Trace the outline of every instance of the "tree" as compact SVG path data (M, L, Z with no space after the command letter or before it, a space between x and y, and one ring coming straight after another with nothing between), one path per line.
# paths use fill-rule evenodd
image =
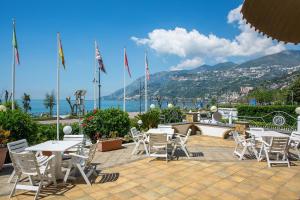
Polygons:
M77 108L77 107L76 103L72 104L71 99L72 98L68 96L67 98L66 96L66 100L70 107L71 113L71 115L75 115L78 113L75 112L75 108Z
M23 108L26 114L29 110L31 110L30 102L31 101L30 96L30 95L25 93L24 94L22 97Z
M55 98L54 92L50 93L52 94L46 93L46 96L44 100L44 107L45 105L46 109L49 109L49 115L52 116L53 112L53 108L55 104L56 106L55 101L56 101Z
M300 78L298 78L298 80L297 78L291 86L290 86L287 97L288 102L293 102L291 103L296 102L298 105L300 102Z

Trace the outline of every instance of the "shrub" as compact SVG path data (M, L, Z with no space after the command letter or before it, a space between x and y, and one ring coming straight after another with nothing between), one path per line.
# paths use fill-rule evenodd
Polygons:
M183 114L179 107L173 107L171 108L167 108L162 110L161 113L161 114L164 118L164 122L167 123L173 123L182 122L182 118Z
M138 120L142 120L143 123L141 127L144 130L148 130L148 129L157 127L160 121L160 110L158 109L152 109L147 112L143 114L140 114L137 116L135 118L132 122L136 124L132 124L132 126L139 128L138 124L137 123Z
M29 143L33 143L34 140L35 142L36 135L38 128L37 124L33 121L29 115L19 110L8 110L5 112L0 112L0 127L1 125L4 130L7 130L11 132L11 134L9 140L12 141L23 139L27 139Z
M296 122L294 118L297 118L297 113L296 115L295 110L296 106L286 105L282 106L278 105L262 106L255 106L241 105L237 107L238 112L238 116L257 117L264 117L264 120L267 122L272 122L274 115L271 115L269 114L275 111L281 111L286 113L289 115L284 115L287 124L290 125L294 125ZM255 121L255 119L251 120L254 121Z
M111 109L99 110L95 110L85 115L83 121L82 126L85 134L89 136L92 141L96 141L98 133L100 137L113 137L111 136L121 137L125 136L129 131L130 127L130 120L128 114L128 113L122 111L122 110L114 108L109 108Z

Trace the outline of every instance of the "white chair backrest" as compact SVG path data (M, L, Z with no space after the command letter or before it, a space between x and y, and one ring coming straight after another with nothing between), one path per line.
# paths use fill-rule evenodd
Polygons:
M139 138L138 137L140 133L136 128L137 127L133 127L132 129L131 127L131 134L133 139Z
M63 140L66 141L79 141L83 142L84 140L84 135L83 134L81 135L64 135L64 136Z
M40 173L36 157L32 152L19 153L11 152L12 161L15 163L12 163L16 166L15 170L20 170L23 174L28 175L38 175L40 178Z
M10 153L11 152L18 153L22 152L26 151L25 150L28 146L27 140L26 139L23 139L16 141L8 143L7 142L7 147Z
M159 147L159 145L163 145L167 143L168 141L168 135L166 134L162 134L152 133L150 134L149 135L149 141L150 147L158 145Z
M270 152L278 153L282 153L286 151L287 150L287 146L288 144L289 138L285 137L273 137L271 140L270 148Z
M296 140L300 141L300 132L299 132L293 131L295 132L292 132L290 136L290 140Z
M233 136L233 137L236 143L242 143L243 139L241 135L236 131L234 131L232 132Z
M263 133L264 129L265 128L260 128L254 127L249 129L251 130L249 131L262 131Z

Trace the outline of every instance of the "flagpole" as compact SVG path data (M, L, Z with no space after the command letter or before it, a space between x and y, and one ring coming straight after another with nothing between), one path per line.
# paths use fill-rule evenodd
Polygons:
M125 108L126 104L126 91L125 86L126 82L125 69L126 65L125 67L125 60L126 50L124 47L124 63L123 76L124 86L123 90L124 94L123 101L123 110L125 113L126 110L126 106Z
M148 88L147 81L147 64L148 66L147 59L147 52L145 52L145 112L147 112L148 108L147 102L148 104L147 99L148 101L147 96L147 88L148 90L147 86Z
M60 64L59 59L59 33L57 33L57 51L58 49L57 56L57 140L59 140L59 102L60 94L59 96L60 91L59 93L60 87L59 88L60 83L59 79L60 77L60 73L59 66L60 66L59 62Z
M99 67L98 69L98 102L99 106L98 104L99 109L101 109L101 78L100 80L101 71Z
M96 84L97 80L96 75L97 71L95 70L97 70L96 63L96 41L95 39L94 46L95 55L94 60L94 109L97 109L97 105L96 100L97 99L96 94Z
M11 109L14 110L15 108L15 56L16 56L15 52L16 54L15 50L16 52L14 45L12 49L13 50L13 54L12 69L12 100ZM13 19L13 31L15 31L15 19ZM15 37L14 34L13 37Z

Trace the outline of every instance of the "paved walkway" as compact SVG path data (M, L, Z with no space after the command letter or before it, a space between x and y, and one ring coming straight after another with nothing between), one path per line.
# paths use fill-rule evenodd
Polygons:
M282 167L278 167L268 168L266 162L258 162L255 160L239 161L232 156L234 142L217 138L201 136L191 136L188 147L194 156L189 160L180 156L178 160L174 160L167 163L165 161L149 159L142 155L131 155L132 145L118 151L106 152L97 152L94 162L99 163L100 175L94 180L94 184L90 187L85 184L81 178L64 186L60 183L58 188L49 187L42 190L42 195L43 199L76 199L80 200L87 199L137 199L141 200L146 199L214 199L299 199L300 195L300 162L293 162L292 168ZM17 196L13 199L33 199L33 193L27 192L18 192ZM5 176L0 176L0 181L1 185L7 180ZM7 199L7 196L2 196L3 199ZM3 192L3 186L0 191Z

